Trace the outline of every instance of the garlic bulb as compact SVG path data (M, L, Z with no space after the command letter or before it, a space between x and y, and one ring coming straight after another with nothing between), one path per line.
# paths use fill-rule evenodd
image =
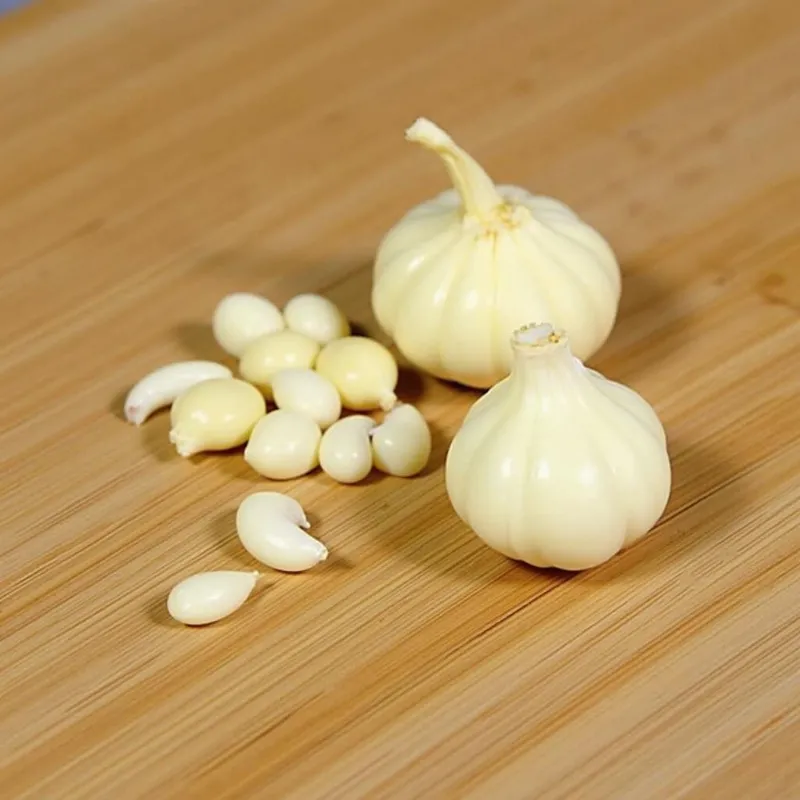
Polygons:
M605 239L562 202L509 185L495 186L483 169L442 130L427 119L419 119L406 131L406 138L436 152L443 160L455 187L410 210L386 235L378 248L373 273L372 307L379 324L413 365L435 376L477 388L488 388L507 375L512 364L507 342L513 331L533 318L548 320L569 334L574 354L585 361L604 343L614 324L620 296L620 270L614 254Z
M519 329L512 337L513 364L510 376L495 386L473 405L449 448L446 464L446 489L456 513L485 543L507 556L535 566L579 570L595 567L646 534L663 514L671 489L671 472L664 430L653 408L636 392L585 367L571 352L565 334L544 323Z

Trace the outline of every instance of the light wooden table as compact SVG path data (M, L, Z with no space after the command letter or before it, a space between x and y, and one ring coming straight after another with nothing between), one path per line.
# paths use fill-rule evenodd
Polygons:
M610 800L664 798L797 798L800 794L800 561L798 525L800 506L800 4L790 1L486 0L224 0L41 0L0 20L0 325L2 505L0 544L0 795L4 799L435 798ZM231 515L243 495L263 486L237 454L182 461L170 449L164 414L137 430L121 421L121 396L145 371L176 358L220 356L207 329L211 308L229 290L256 290L281 303L299 290L325 291L369 330L370 261L380 237L404 211L447 185L436 159L402 140L404 127L422 113L448 128L496 177L563 198L610 238L625 267L619 326L592 366L635 387L656 406L669 432L676 481L665 519L649 539L601 569L572 577L523 569L488 550L456 520L445 499L441 467L446 447L474 395L408 376L401 387L437 427L433 466L419 480L376 479L347 489L317 474L285 487L305 504L333 559L311 574L274 577L242 611L219 625L193 631L169 623L164 598L175 580L198 569L251 567L236 543Z

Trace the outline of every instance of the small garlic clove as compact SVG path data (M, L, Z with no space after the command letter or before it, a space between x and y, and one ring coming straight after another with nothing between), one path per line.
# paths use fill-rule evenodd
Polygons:
M250 343L260 337L284 329L285 323L283 316L278 308L268 300L256 294L241 292L226 295L217 305L212 315L212 329L215 340L228 353L239 358Z
M338 390L344 407L352 410L391 409L397 401L395 390L398 379L397 363L389 350L377 341L361 336L349 336L332 341L320 350L315 369L330 380Z
M350 326L346 317L336 305L327 298L316 294L302 294L294 297L285 306L283 314L288 328L304 335L324 345L336 339L350 335Z
M342 410L341 401L337 389L327 378L311 369L305 368L282 369L274 375L271 382L274 401L279 409L288 409L303 413L310 417L324 430L339 419Z
M278 371L291 368L312 368L320 350L319 344L310 338L290 330L285 330L258 338L247 346L241 358L239 370L243 378L258 387L268 398L272 399L271 379Z
M210 571L194 574L184 579L174 586L167 599L168 612L173 619L186 625L195 626L210 624L228 616L240 608L251 594L259 576L259 572L223 571Z
M140 380L129 392L124 403L124 411L127 421L139 426L154 412L173 403L178 396L200 382L211 379L232 377L231 370L221 364L209 361L193 360L168 364L153 371Z
M204 451L217 451L235 448L245 443L257 422L265 414L266 404L260 392L250 384L234 378L206 380L193 386L177 398L171 410L172 427L169 437L181 456L188 457Z
M320 465L325 473L340 483L356 483L362 480L370 473L373 463L373 455L369 437L370 431L375 427L375 423L369 416L355 415L341 419L332 425L322 437L319 450Z
M316 422L305 414L287 409L279 409L269 413L260 420L253 430L244 452L244 459L254 470L265 477L275 480L285 480L305 475L317 466L319 446L322 433Z
M299 572L308 570L328 558L328 550L322 543L302 530L297 521L298 517L295 507L281 500L277 493L256 493L246 498L239 506L236 517L237 534L243 546L257 560L274 569L286 572ZM304 521L306 515L299 509ZM284 500L292 501L284 495Z
M371 440L375 467L382 472L399 477L410 477L422 471L429 461L432 445L430 429L424 417L413 405L401 404L388 412L383 422L371 430Z

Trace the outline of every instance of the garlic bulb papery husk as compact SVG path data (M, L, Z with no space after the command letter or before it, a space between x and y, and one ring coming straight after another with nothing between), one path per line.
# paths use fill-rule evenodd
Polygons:
M533 319L545 319L568 333L574 354L585 362L602 346L613 328L619 303L621 278L616 257L606 240L562 202L509 185L495 185L482 168L443 131L428 119L419 119L406 131L406 138L440 155L455 187L412 209L386 234L378 249L373 271L372 306L378 323L412 365L435 376L476 388L488 388L508 374L512 363L507 342L514 330Z
M489 546L511 558L536 566L581 571L601 564L649 532L663 514L671 489L671 470L664 430L653 408L634 391L587 368L571 353L566 335L547 324L527 326L515 332L512 339L513 363L510 376L492 388L472 406L451 444L446 461L446 489L456 514Z

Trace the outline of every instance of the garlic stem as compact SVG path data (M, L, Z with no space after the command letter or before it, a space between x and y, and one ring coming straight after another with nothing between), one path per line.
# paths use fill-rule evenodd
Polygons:
M488 222L504 202L493 182L483 168L467 153L458 146L446 132L426 118L418 118L406 131L406 140L419 144L437 154L442 158L455 188L460 196L467 214L475 217L484 222Z
M567 337L563 331L557 330L549 323L539 323L524 326L513 332L511 342L514 358L512 369L512 378L519 381L520 390L534 401L549 407L573 387L576 380L580 381L584 378L582 366L572 355Z

